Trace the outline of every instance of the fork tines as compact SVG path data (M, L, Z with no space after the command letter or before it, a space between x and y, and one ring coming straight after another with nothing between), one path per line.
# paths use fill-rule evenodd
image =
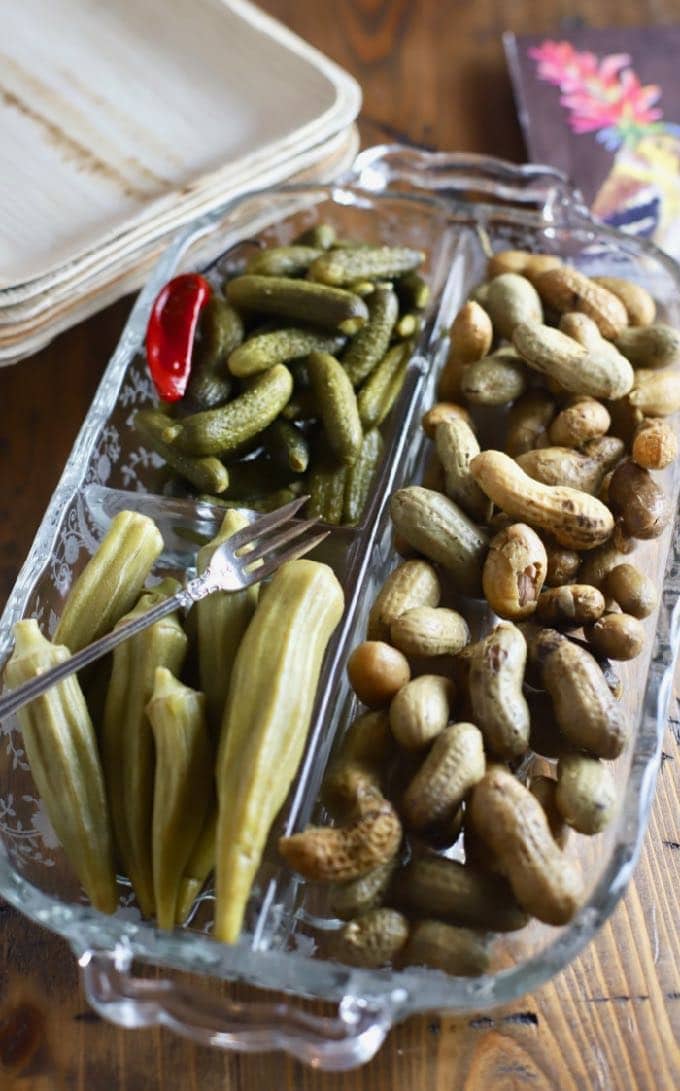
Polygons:
M324 540L330 532L326 530L312 537L300 538L288 549L282 553L273 556L264 561L262 565L253 571L259 581L265 579L286 562L297 559L308 553Z
M229 538L231 548L235 551L252 542L291 519L309 499L309 495L303 495L270 513L259 518Z

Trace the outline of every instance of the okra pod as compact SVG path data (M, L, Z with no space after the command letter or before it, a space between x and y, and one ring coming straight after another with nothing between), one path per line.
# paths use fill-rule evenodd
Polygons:
M313 351L336 353L344 346L345 338L340 335L326 334L319 331L300 327L292 327L254 335L237 348L229 357L228 366L231 373L239 377L249 376L264 371L273 366L306 356Z
M218 733L225 701L228 693L232 667L243 635L253 615L257 602L259 585L256 584L241 591L233 592L218 591L197 602L195 608L197 625L199 675L201 687L206 699L207 716L211 731L216 739ZM198 552L197 569L199 574L204 572L215 550L238 530L248 525L248 519L240 511L230 510L225 515L218 534Z
M162 665L178 675L186 655L187 639L176 612L123 642L113 651L113 664L105 708L101 742L102 758L116 844L121 865L131 881L142 913L152 917L154 910L152 851L152 826L154 771L154 745L152 731L145 709L152 695L156 668ZM122 620L133 620L179 588L175 580L167 580L141 596L136 608Z
M315 259L324 252L321 248L300 244L292 244L287 246L274 247L263 250L254 255L247 264L246 273L266 276L295 277L304 274Z
M112 834L102 771L95 734L77 677L72 674L18 711L24 748L38 792L67 857L93 905L102 912L113 913L118 905ZM37 622L32 619L17 622L14 628L15 648L6 668L6 683L11 690L70 658L69 648L52 643L41 634Z
M357 404L357 398L348 375L342 365L330 354L313 352L309 357L308 366L312 387L319 409L324 429L330 448L342 462L349 464L355 461L361 446L363 435Z
M390 389L398 376L405 360L410 352L410 342L396 344L390 348L360 389L357 399L358 409L361 422L364 428L368 429L376 425L381 416L382 411L386 402L389 398Z
M158 926L169 930L174 927L181 880L192 850L199 836L205 819L213 782L213 757L205 720L205 696L180 683L167 668L159 667L155 670L153 692L146 710L152 728L155 747L155 774L154 778L152 840L153 888Z
M419 267L426 257L423 252L404 247L377 246L352 249L334 250L324 253L313 262L309 269L309 276L322 284L339 287L360 279L390 278L400 276Z
M235 454L272 423L289 400L293 386L292 376L284 365L276 365L257 377L249 389L224 406L168 423L165 434L167 441L172 443L178 451L196 456Z
M133 424L135 428L146 442L178 475L186 480L199 491L218 494L225 491L229 483L229 473L221 461L213 456L201 457L193 456L183 453L163 438L168 428L168 417L163 413L154 409L142 409L135 414Z
M191 373L186 395L187 400L199 411L214 408L227 401L231 392L231 379L226 366L226 360L242 341L244 334L243 322L237 311L222 297L213 294L200 317L200 340L194 351Z
M368 301L369 320L353 338L342 359L342 363L353 386L358 386L370 373L383 357L389 346L392 332L398 317L398 303L396 295L391 288L379 287L373 293Z
M377 429L371 429L365 434L359 454L355 463L348 469L345 488L343 512L343 524L356 525L361 518L376 470L382 456L384 446L382 437Z
M96 552L90 559L70 590L53 638L54 644L65 644L73 654L111 630L118 620L131 609L138 597L146 579L163 548L163 539L154 522L145 515L123 510L114 517Z
M338 330L349 335L354 333L364 324L368 317L367 307L363 300L351 292L305 280L280 277L269 277L248 274L234 278L226 288L229 300L236 306L262 313L271 314Z
M177 898L175 923L179 925L184 923L190 912L194 902L200 893L207 879L215 867L216 851L217 801L212 791L206 815L199 837L192 849L181 880Z

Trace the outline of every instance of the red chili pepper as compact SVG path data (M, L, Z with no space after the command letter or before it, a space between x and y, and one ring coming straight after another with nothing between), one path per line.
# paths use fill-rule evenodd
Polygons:
M161 400L172 402L181 399L186 390L190 374L192 349L199 316L212 294L211 286L205 278L197 274L190 273L177 276L163 287L156 298L152 307L146 333L146 352L152 378Z

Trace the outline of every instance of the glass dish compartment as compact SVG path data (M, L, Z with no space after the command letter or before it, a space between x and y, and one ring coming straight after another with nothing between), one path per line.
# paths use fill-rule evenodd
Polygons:
M392 549L387 500L397 486L419 481L429 445L419 425L420 416L435 400L436 375L447 351L446 329L472 288L483 279L489 249L525 249L560 254L590 274L626 275L645 285L659 301L659 318L680 326L677 267L652 247L594 224L558 179L502 164L391 149L373 149L359 157L353 183L331 187L291 187L247 197L196 223L166 253L134 308L2 618L0 660L10 653L12 623L21 616L35 616L51 633L68 588L94 548L108 517L120 506L136 506L157 515L168 545L165 561L170 568L191 568L194 550L173 531L188 524L207 534L220 518L209 506L146 497L158 489L159 461L140 446L129 425L134 410L152 401L152 390L139 354L151 301L164 282L178 270L195 266L202 240L222 231L225 255L208 272L216 279L239 257L239 246L256 235L268 242L285 242L313 223L329 219L346 236L424 248L433 298L401 398L385 424L386 451L359 528L334 528L316 555L332 564L346 589L347 613L327 655L306 754L288 802L276 822L250 902L246 930L234 948L215 943L208 935L209 905L202 906L189 927L168 935L141 921L125 890L119 912L110 919L83 905L43 815L22 756L20 735L14 723L4 724L0 779L0 828L6 852L0 859L0 892L30 916L67 937L79 956L87 951L116 952L118 961L136 959L345 1003L348 997L375 1007L377 1025L426 1009L474 1010L505 1002L536 986L566 965L610 914L628 881L638 854L651 801L678 642L678 530L670 527L658 542L640 543L632 558L664 588L658 615L647 620L648 648L634 663L620 665L626 708L635 727L630 744L614 767L622 801L616 821L596 839L572 835L568 845L589 880L589 897L573 921L559 929L532 922L524 931L495 939L491 972L476 979L453 978L425 968L358 970L316 957L323 897L282 868L275 851L276 837L324 816L316 802L325 764L356 709L343 669L350 649L363 638L367 613L376 592L398 559ZM480 414L482 445L496 445L502 412ZM676 465L662 475L676 511L680 474ZM475 187L505 203L470 202L460 196ZM491 626L493 615L471 603L480 629ZM296 1053L323 1064L322 1049ZM539 202L538 211L514 207L511 199L522 205ZM358 1055L347 1048L345 1061L356 1064Z

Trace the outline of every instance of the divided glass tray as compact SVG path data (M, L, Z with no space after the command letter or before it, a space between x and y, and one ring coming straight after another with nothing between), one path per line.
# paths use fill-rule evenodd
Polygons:
M317 221L331 221L342 235L424 249L432 299L400 399L384 424L385 451L360 526L334 529L313 556L332 565L346 592L346 613L326 656L306 752L291 793L273 828L249 904L244 932L236 946L219 944L210 936L211 894L208 889L187 926L168 934L141 920L128 887L121 883L121 909L107 917L86 905L37 798L15 720L0 727L0 895L37 922L67 938L79 960L89 1001L104 1017L127 1027L163 1024L195 1040L231 1049L282 1049L320 1068L346 1069L370 1059L395 1021L423 1010L475 1011L510 1001L547 980L576 956L614 909L635 867L650 810L678 647L680 570L678 523L656 542L640 543L633 557L663 590L657 615L647 620L647 648L635 662L621 665L625 706L634 726L628 749L613 767L622 803L614 823L597 838L572 837L567 850L578 859L589 886L585 903L570 924L555 929L534 921L523 931L494 939L490 972L476 978L458 978L427 968L368 970L351 968L323 957L324 934L338 924L326 913L323 892L293 876L276 857L276 837L324 817L316 801L327 761L357 709L344 669L349 652L362 639L370 603L397 559L391 544L388 500L395 488L419 481L429 445L418 422L435 398L436 378L448 348L446 330L471 289L483 279L489 249L528 249L560 254L589 274L628 276L647 286L658 302L660 318L680 327L680 272L673 262L649 244L596 225L559 172L544 167L520 167L484 157L431 154L398 147L376 147L361 153L351 174L331 186L291 186L245 195L186 228L159 262L135 304L0 622L0 663L11 653L11 625L22 616L36 617L47 634L53 632L66 595L116 510L135 507L157 519L167 545L157 571L186 573L194 565L196 535L209 536L221 522L221 512L207 504L161 497L161 461L142 446L130 423L135 410L154 401L143 355L143 339L150 306L160 287L178 271L191 267L188 251L208 236L222 239L222 256L205 271L217 282L251 252L253 238L284 243ZM210 990L210 977L241 981L291 994L282 1004L235 1005ZM134 962L206 975L201 987L186 988L169 979L144 979L134 974ZM295 996L337 1002L336 1018L315 1017L302 1009ZM663 472L663 484L677 510L680 475L677 466ZM492 613L472 603L481 632L493 625ZM481 424L489 446L498 423L498 411Z

